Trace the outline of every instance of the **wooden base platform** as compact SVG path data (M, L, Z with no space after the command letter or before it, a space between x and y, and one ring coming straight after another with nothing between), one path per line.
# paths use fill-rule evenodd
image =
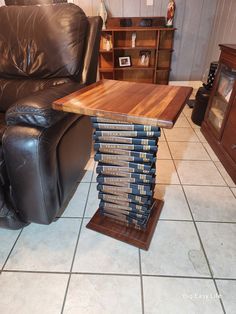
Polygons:
M155 204L150 216L146 230L139 230L131 226L129 226L125 223L119 222L111 218L106 216L102 216L98 211L94 215L89 222L86 227L90 229L101 233L126 243L137 247L144 250L148 250L155 230L156 225L159 219L160 215L164 202L161 200L155 200L156 204Z

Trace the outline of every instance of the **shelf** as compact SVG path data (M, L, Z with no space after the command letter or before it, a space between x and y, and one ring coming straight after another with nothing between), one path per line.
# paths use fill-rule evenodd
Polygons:
M99 71L102 72L113 72L113 68L99 68Z
M172 31L176 30L176 28L158 27L139 27L135 26L137 27L119 27L107 28L106 30L102 30L102 32L109 32L114 31L114 32L118 31L122 31L126 32L131 31Z
M155 68L153 67L143 67L134 66L130 67L122 67L114 68L114 70L119 71L127 70L130 71L134 70L132 71L139 70L153 70L154 72Z
M159 71L170 71L172 70L168 67L159 67L155 70L158 72Z
M113 51L113 49L109 50L101 49L98 51L101 53L112 53Z
M139 46L141 47L115 47L114 50L148 50L146 49L151 50L156 50L156 47L152 46L141 46L143 47Z

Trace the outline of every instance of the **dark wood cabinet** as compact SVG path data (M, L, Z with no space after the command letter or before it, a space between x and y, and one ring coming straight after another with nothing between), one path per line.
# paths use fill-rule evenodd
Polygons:
M202 125L201 130L204 135L233 180L236 184L236 45L220 45L221 51L217 73L204 120Z
M99 73L101 79L111 79L148 83L161 84L168 84L169 80L169 76L171 69L171 61L173 49L173 41L175 28L169 28L165 27L165 17L137 18L127 18L132 22L132 26L128 27L121 27L120 22L123 18L110 18L107 22L107 29L102 31L99 56ZM131 64L127 66L122 66L118 60L123 57L130 57ZM152 26L147 27L139 25L148 20L152 20Z

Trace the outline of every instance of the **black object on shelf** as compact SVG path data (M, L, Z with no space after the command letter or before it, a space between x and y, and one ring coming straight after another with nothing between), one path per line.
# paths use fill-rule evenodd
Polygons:
M198 90L197 95L196 93L195 104L192 113L191 118L194 123L200 126L204 118L210 95L210 90L209 90L204 87L200 87Z
M120 26L123 27L131 27L132 25L132 19L130 18L121 18L120 21Z
M203 87L204 87L208 90L210 90L212 87L214 82L215 76L217 70L218 64L218 62L211 62L209 71L208 75L207 84L203 83Z

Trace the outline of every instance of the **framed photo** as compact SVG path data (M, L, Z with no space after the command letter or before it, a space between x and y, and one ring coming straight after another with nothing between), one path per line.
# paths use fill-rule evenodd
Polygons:
M150 63L151 51L140 51L139 57L138 66L147 67L151 64Z
M131 62L131 58L130 56L127 56L123 57L118 57L119 62L119 66L122 67L130 67L132 66Z

